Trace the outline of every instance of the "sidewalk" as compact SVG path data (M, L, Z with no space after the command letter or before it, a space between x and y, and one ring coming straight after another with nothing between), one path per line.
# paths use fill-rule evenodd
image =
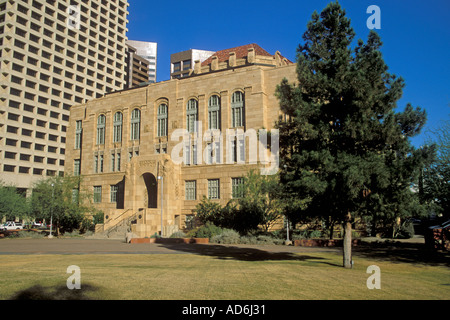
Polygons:
M239 245L235 244L231 245L221 244L176 244L172 245L152 243L154 244L129 244L122 240L87 239L79 238L60 239L56 238L51 239L46 238L42 239L6 239L0 240L0 255L25 255L29 254L33 255L60 254L195 254L199 252L211 250L217 251L235 249L244 250L248 247L249 251L256 249L270 253L295 253L299 252L332 251L341 250L337 248L304 247L277 245Z

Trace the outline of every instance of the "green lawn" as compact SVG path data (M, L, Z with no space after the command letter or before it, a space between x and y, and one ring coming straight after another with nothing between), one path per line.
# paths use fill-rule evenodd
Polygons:
M0 296L2 300L21 297L33 298L125 300L221 300L225 299L242 300L260 300L391 299L448 299L450 295L450 268L444 265L429 265L421 263L402 262L356 257L354 268L350 270L342 269L342 255L332 252L293 255L288 259L237 259L231 256L216 256L189 254L107 255L4 255L0 257ZM75 264L81 268L81 290L67 290L66 281L70 275L66 273L67 267ZM366 273L367 267L375 264L381 268L381 290L369 290L365 284L370 275Z

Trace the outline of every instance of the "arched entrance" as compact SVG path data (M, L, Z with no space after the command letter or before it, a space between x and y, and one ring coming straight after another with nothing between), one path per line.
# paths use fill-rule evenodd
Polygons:
M156 178L153 174L149 173L145 173L141 176L143 177L146 188L146 207L149 208L157 208L158 198L157 200L158 192L158 186Z

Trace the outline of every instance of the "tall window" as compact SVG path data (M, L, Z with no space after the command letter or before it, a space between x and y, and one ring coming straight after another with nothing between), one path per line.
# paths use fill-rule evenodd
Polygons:
M101 115L98 117L97 124L97 145L104 145L105 143L105 131L106 121L106 117L105 115Z
M81 170L80 165L81 167L81 163L80 159L75 159L74 162L74 176L79 176L81 171L79 170Z
M194 180L192 181L186 181L185 184L185 199L188 200L196 200L196 181Z
M100 186L94 186L94 203L101 203L102 201L102 187Z
M244 126L245 121L244 116L245 118L244 99L244 95L241 91L237 91L233 93L232 98L231 104L232 120L232 127L240 127Z
M111 185L110 188L110 201L111 203L115 203L117 202L118 186L119 185Z
M104 156L102 155L100 155L99 162L99 166L98 171L99 173L103 173L104 167Z
M78 121L76 121L75 141L75 149L79 149L81 148L82 138L82 121L80 120Z
M115 172L115 162L116 164L115 160L116 162L115 158L115 154L113 152L111 155L111 172Z
M94 157L94 173L98 173L99 157L100 156L96 155Z
M119 172L121 169L121 154L122 153L113 151L111 154L111 172Z
M232 198L239 198L243 197L243 192L244 178L240 177L238 178L232 178Z
M192 99L188 101L187 108L187 131L190 132L195 132L196 128L195 129L196 122L198 119L198 104L197 100L193 99Z
M139 109L135 109L132 111L131 118L131 140L139 140L140 138L140 129L141 117L141 113Z
M122 137L123 119L123 114L120 112L116 112L114 116L113 131L113 142L115 143L120 142L122 141Z
M220 180L218 179L210 179L212 180L208 180L208 198L211 199L219 199L220 197L220 189L219 184L220 186Z
M220 97L216 95L214 95L210 97L208 107L209 129L220 129Z
M162 137L167 136L167 132L168 114L168 107L166 104L162 104L158 107L157 120L157 135L158 137Z

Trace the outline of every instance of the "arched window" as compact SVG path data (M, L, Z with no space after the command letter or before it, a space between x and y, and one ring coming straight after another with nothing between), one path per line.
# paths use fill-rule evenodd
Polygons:
M101 115L98 117L97 124L97 145L104 145L105 143L105 131L106 121L106 117L105 115Z
M187 109L187 131L190 132L195 132L196 130L195 126L198 119L198 104L197 100L193 99L188 100Z
M234 127L243 127L245 123L245 112L244 99L244 95L241 91L237 91L233 93L232 98L231 105L232 121L231 126Z
M214 95L210 97L208 105L208 111L209 129L220 129L220 98L218 95Z
M141 116L141 112L139 109L135 109L132 111L131 118L131 130L130 139L133 140L140 140L140 130Z
M117 143L122 141L122 137L123 119L123 114L120 112L116 112L114 116L113 129L113 142L116 143Z
M168 117L168 108L167 104L162 104L158 106L157 119L157 136L159 137L163 137L168 135L167 129Z

